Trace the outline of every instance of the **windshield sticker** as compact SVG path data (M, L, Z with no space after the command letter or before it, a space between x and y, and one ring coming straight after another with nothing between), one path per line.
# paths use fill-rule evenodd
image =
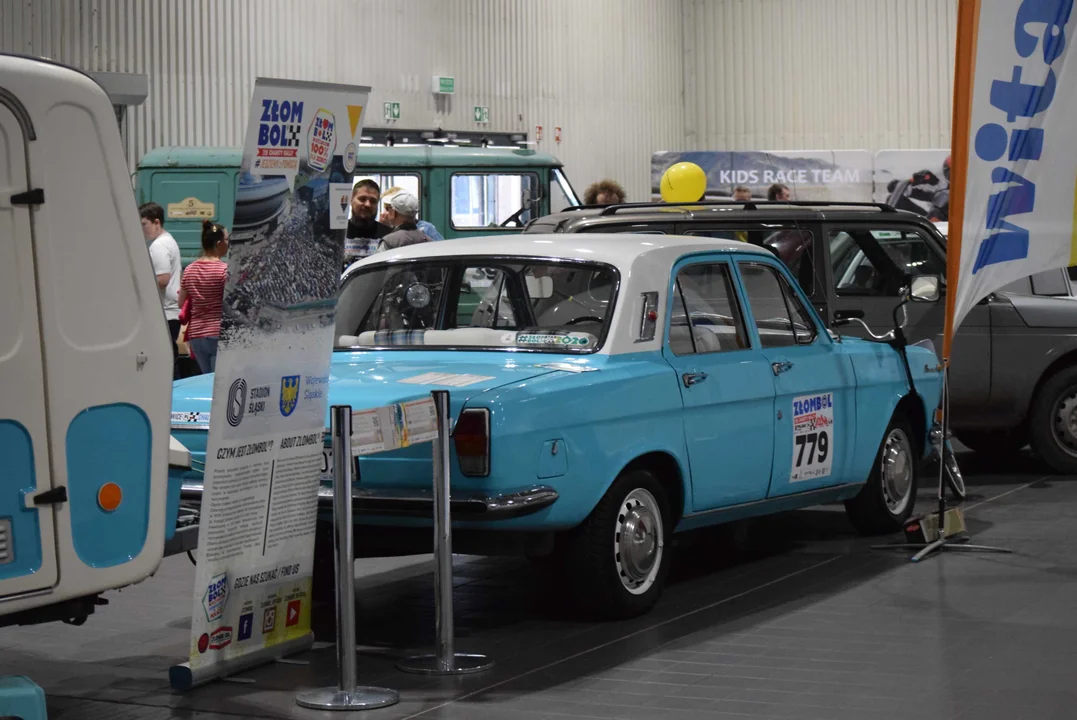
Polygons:
M559 346L567 348L591 348L597 346L597 337L588 333L576 332L567 333L549 332L524 332L517 333L515 340L516 344L523 345Z
M171 412L171 424L208 424L210 421L210 412Z
M462 387L494 379L494 376L484 376L469 374L459 374L431 372L400 380L401 383L420 385L444 385L454 387Z
M793 448L790 482L794 482L827 477L832 473L833 444L835 428L834 424L833 393L795 397L792 402Z

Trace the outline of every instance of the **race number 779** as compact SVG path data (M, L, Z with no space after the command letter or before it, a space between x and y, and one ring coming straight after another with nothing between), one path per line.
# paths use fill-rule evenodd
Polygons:
M798 454L794 465L798 468L805 464L805 458L807 461L807 465L820 464L826 461L829 451L829 438L826 429L795 436L794 440ZM807 450L807 458L804 457Z

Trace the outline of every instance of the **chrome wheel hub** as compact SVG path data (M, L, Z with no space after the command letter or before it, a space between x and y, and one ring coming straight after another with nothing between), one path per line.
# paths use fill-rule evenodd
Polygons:
M643 594L653 583L661 566L664 548L664 530L657 502L647 490L636 487L622 502L616 519L614 541L614 553L617 572L624 587L633 594Z
M1077 456L1077 391L1072 391L1067 395L1062 397L1056 405L1052 426L1055 439L1060 448L1071 455Z
M884 501L892 514L899 515L905 510L910 501L913 481L914 461L911 442L903 430L895 428L887 435L881 459L881 484Z

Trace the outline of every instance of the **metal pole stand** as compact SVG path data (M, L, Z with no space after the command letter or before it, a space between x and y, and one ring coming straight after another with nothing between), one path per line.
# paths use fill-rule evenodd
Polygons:
M941 404L943 410L941 427L934 427L930 434L931 440L935 447L939 460L938 499L938 530L936 539L929 543L896 543L871 546L875 549L891 550L900 549L909 550L916 549L920 550L910 558L910 562L918 562L935 552L944 552L948 550L1010 554L1013 550L992 546L969 544L970 537L959 535L947 537L945 532L946 518L946 494L945 490L946 454L945 444L949 437L948 372L948 364L943 373L943 388Z
M352 499L351 407L335 405L331 409L331 426L334 472L334 549L336 564L337 651L339 675L338 686L305 691L296 695L296 702L301 707L322 710L360 710L379 708L399 703L399 694L394 690L382 688L357 686L357 660L355 630L354 549Z
M450 504L450 462L449 391L435 390L432 394L437 414L438 434L433 446L434 542L435 561L435 581L436 645L435 653L410 657L398 664L399 669L406 672L429 675L455 675L477 673L491 668L495 664L484 655L459 653L454 651L453 602L453 579Z

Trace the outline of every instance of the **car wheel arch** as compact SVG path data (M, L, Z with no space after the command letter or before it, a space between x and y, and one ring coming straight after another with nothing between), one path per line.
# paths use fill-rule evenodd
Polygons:
M921 457L926 449L927 440L926 436L927 430L927 412L923 399L918 392L909 392L901 398L895 407L893 414L901 413L907 418L915 435L916 450Z
M670 452L663 450L653 450L637 456L621 469L614 478L610 479L606 489L610 487L617 478L631 471L639 469L647 470L653 474L667 494L671 516L670 521L670 531L674 530L685 512L685 504L689 491L685 484L686 475L679 460Z
M1024 403L1024 411L1022 415L1021 424L1027 424L1034 402L1045 384L1059 372L1068 367L1077 365L1077 348L1073 348L1056 358L1043 369L1036 381L1031 393L1029 393Z

